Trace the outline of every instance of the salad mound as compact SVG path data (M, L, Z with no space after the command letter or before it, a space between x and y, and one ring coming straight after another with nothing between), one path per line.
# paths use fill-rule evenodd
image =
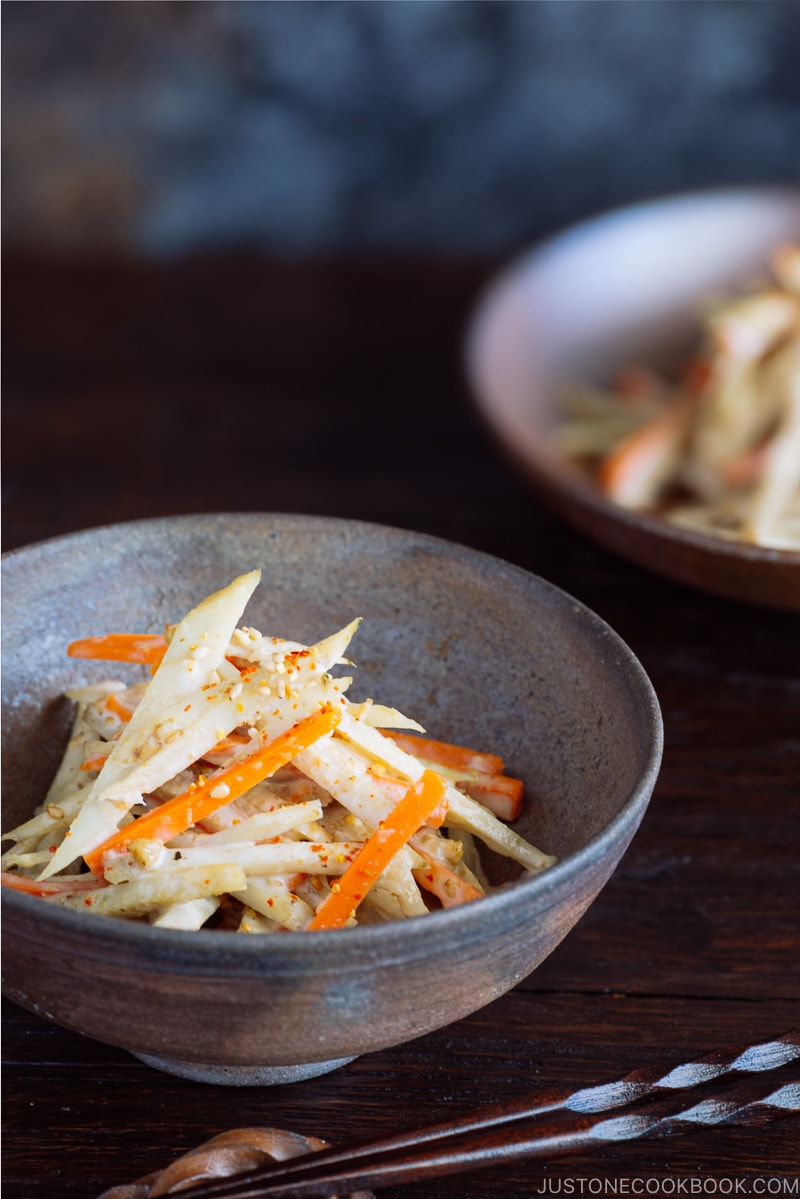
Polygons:
M309 647L238 624L261 575L253 570L204 600L162 636L127 633L90 636L67 647L70 657L143 664L143 680L133 684L111 679L67 691L76 708L71 737L47 796L32 818L2 837L13 844L2 857L2 883L65 907L183 930L214 928L249 933L330 929L407 918L481 898L492 890L480 860L480 844L536 873L555 862L508 827L522 807L522 781L506 776L500 756L432 739L416 721L371 699L356 703L346 696L353 678L335 674L358 627L359 619Z
M771 257L772 281L754 290L712 302L702 320L697 350L674 381L636 364L624 368L607 391L585 386L573 387L564 398L564 418L554 434L554 445L562 454L586 466L604 495L619 507L650 513L678 526L763 547L800 551L800 244L779 245Z

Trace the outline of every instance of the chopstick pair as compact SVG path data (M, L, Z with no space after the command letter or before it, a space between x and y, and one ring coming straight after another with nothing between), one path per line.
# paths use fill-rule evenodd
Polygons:
M577 1090L556 1087L510 1103L485 1107L458 1118L369 1143L332 1149L184 1188L187 1199L288 1199L340 1195L349 1191L397 1185L542 1156L547 1156L651 1136L666 1136L722 1123L755 1126L800 1112L800 1082L794 1081L774 1088L753 1077L779 1068L800 1057L800 1028L767 1042L745 1048L720 1050L665 1072L655 1067L637 1070L614 1082ZM726 1085L706 1099L691 1095L696 1088L720 1079Z

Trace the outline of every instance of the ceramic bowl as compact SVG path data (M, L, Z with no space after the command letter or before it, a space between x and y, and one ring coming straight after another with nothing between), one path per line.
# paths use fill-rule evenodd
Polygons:
M3 729L5 829L27 816L42 797L61 753L67 727L63 687L108 675L109 665L65 658L68 641L101 630L157 631L239 573L261 566L264 577L246 613L247 623L273 635L312 641L359 615L364 618L351 649L358 667L351 697L376 696L413 714L434 736L489 748L505 756L508 770L525 779L529 800L517 826L526 837L561 859L543 874L518 879L482 901L412 920L326 932L250 937L215 931L186 933L64 910L18 892L3 893L3 991L29 1010L175 1074L216 1083L270 1083L312 1077L364 1053L404 1042L473 1012L510 989L540 963L570 930L609 878L643 816L659 769L663 734L657 700L642 667L620 638L586 607L548 583L502 561L425 535L362 523L304 516L223 514L135 522L78 533L9 553L3 561Z
M668 371L697 343L698 307L709 295L728 292L764 278L768 253L781 241L800 238L800 190L786 187L719 190L651 201L592 219L557 236L511 263L488 287L478 306L467 337L467 370L480 411L506 453L555 510L575 526L610 549L650 569L718 595L781 608L800 610L800 553L756 547L679 528L655 517L621 509L606 499L585 472L552 449L551 433L559 418L559 396L565 385L580 380L602 384L626 363L643 363Z

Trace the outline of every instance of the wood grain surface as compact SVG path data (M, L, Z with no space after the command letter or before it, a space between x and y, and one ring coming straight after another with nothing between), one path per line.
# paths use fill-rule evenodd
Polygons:
M654 682L666 722L664 766L642 828L605 890L569 937L533 975L484 1011L415 1042L360 1059L324 1078L273 1089L209 1087L157 1073L118 1050L94 1044L4 1002L4 1199L90 1199L107 1186L140 1176L226 1128L264 1123L339 1142L376 1137L555 1083L575 1086L601 1083L648 1064L674 1065L720 1046L767 1039L800 1023L800 632L797 617L715 598L653 576L595 546L554 517L511 471L481 426L465 386L460 357L465 320L494 263L420 260L270 263L244 256L157 264L6 258L4 550L96 524L158 515L219 510L295 511L367 519L428 532L490 552L547 578L592 607L630 644ZM387 1199L592 1194L797 1193L800 1129L792 1117L760 1129L720 1128L537 1163L491 1168L464 1177L387 1189Z

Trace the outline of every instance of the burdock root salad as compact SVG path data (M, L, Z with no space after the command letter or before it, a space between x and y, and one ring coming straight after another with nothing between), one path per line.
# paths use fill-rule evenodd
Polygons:
M76 708L71 737L50 791L34 816L2 837L14 844L2 857L2 884L59 905L96 915L142 920L171 929L215 928L253 934L327 929L408 918L479 899L491 891L478 850L484 845L532 873L544 870L556 859L531 845L509 826L523 804L522 782L506 775L501 757L431 739L417 722L375 701L353 702L346 695L353 679L333 671L353 665L344 657L359 620L310 647L238 625L261 574L253 570L203 601L163 635L99 634L70 644L70 657L141 664L142 682L105 681L67 691Z
M800 550L800 245L788 244L777 247L770 260L773 281L753 291L711 302L701 321L696 352L684 365L677 378L669 379L635 364L622 370L609 391L574 386L564 398L564 419L553 436L558 451L587 466L603 494L620 507L652 514L683 528L777 550Z

